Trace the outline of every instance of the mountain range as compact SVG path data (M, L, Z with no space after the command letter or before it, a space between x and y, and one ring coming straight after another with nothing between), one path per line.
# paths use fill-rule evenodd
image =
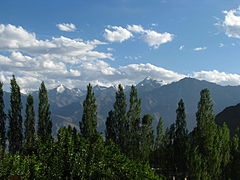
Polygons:
M238 104L240 101L240 86L222 86L207 81L190 78L185 78L179 81L169 84L165 84L161 81L154 80L148 77L136 85L139 97L142 99L142 115L148 113L152 114L154 117L154 127L155 127L160 116L164 119L164 126L167 127L175 121L177 104L181 98L184 100L187 123L189 130L192 130L196 123L195 120L195 115L200 97L200 91L206 87L210 90L212 99L214 106L214 111L216 114L221 112L224 108ZM81 119L83 109L82 105L86 94L86 90L76 88L70 89L60 84L59 86L48 91L48 95L51 108L53 124L53 132L56 133L57 129L65 125L70 125L78 127ZM116 87L103 87L98 85L93 87L98 107L98 128L100 131L104 131L105 125L105 120L109 111L113 108L113 104L115 100ZM10 93L5 91L4 95L4 99L6 106L6 111L9 107L9 99ZM37 113L38 103L38 92L36 91L31 93L34 97L35 103L35 110ZM130 86L126 86L125 91L128 102L130 90ZM26 95L22 94L22 98L23 108L25 105L26 99Z

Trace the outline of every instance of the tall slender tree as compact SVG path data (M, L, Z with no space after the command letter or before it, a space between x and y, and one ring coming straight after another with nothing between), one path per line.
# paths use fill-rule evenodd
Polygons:
M24 123L25 129L24 137L25 141L25 146L29 148L30 148L34 145L35 133L35 120L34 103L33 96L29 94L27 98L27 102L25 112L25 119Z
M127 113L127 123L126 127L128 127L126 130L127 133L129 137L127 140L127 145L126 150L130 157L134 158L138 158L138 151L140 150L140 146L139 141L140 143L141 129L140 127L141 123L141 99L138 98L137 90L135 86L132 85L130 93L130 105L129 110Z
M175 133L173 145L174 147L174 157L176 168L177 174L182 174L183 177L182 178L186 176L187 174L188 151L189 147L188 140L188 133L186 119L185 109L183 100L181 99L178 104L178 107L176 111L177 115L176 121L175 124Z
M87 87L87 93L86 98L83 103L83 111L82 120L80 123L80 128L82 136L88 138L93 138L96 136L97 132L96 127L97 129L97 110L96 99L95 99L93 90L91 85L90 83Z
M20 152L20 151L22 147L23 136L22 129L22 118L21 111L22 107L21 98L20 88L17 83L14 74L11 80L11 87L10 104L10 108L8 116L9 118L8 141L9 139L9 152L14 154Z
M115 128L114 128L116 132L116 142L124 152L126 145L126 139L128 138L126 133L128 128L128 126L126 114L126 110L127 106L126 102L126 98L123 87L122 87L119 83L118 90L116 93L116 100L114 104L114 112Z
M6 119L6 115L4 111L4 107L5 107L4 103L3 94L3 84L4 83L0 82L0 150L2 147L2 151L5 151L6 141L6 129L5 125Z
M42 140L46 139L51 138L52 128L52 122L51 118L50 105L48 101L48 95L47 90L45 86L44 82L42 82L39 89L39 99L38 116L38 126L37 133L40 139L41 140Z
M219 177L220 173L220 168L222 161L220 157L221 150L219 144L219 135L217 127L215 121L215 116L213 113L213 105L211 100L210 93L208 89L203 89L200 94L200 100L198 104L198 110L196 114L197 126L192 133L193 135L192 151L194 154L190 156L191 158L191 166L190 164L192 176L196 179L215 179Z
M154 148L155 150L159 149L163 146L164 142L164 136L163 123L163 119L164 118L160 117L157 125L157 129L156 136L154 144Z
M111 109L111 111L109 111L107 119L105 125L106 123L106 129L105 133L106 141L108 141L113 140L111 141L116 142L116 122L114 117L114 113Z
M151 160L154 167L159 168L163 168L165 162L164 159L164 134L163 123L163 119L164 118L160 117L157 125L156 132L156 137L154 141L154 151L152 156L152 160Z
M138 153L138 159L144 162L149 162L151 153L153 152L154 138L153 129L152 122L153 124L153 119L152 115L148 114L147 114L143 116L142 121L141 132L140 145L140 151Z
M174 174L176 171L176 165L174 159L175 155L174 148L173 144L174 146L175 130L175 123L174 123L170 125L170 128L167 128L165 132L164 143L164 162L165 160L164 168L167 174Z

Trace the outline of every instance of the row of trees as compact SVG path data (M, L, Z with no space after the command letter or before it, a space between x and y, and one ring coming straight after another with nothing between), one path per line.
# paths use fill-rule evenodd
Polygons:
M3 88L3 84L4 83L0 82L0 136L1 148L4 152L6 148L6 140L8 140L8 150L11 154L22 153L25 147L28 149L33 146L36 137L35 132L35 117L33 96L29 94L27 98L26 109L24 122L23 124L22 111L22 106L20 88L16 81L15 76L13 76L10 83L11 85L10 104L10 108L7 115L4 111ZM42 82L39 91L38 122L37 131L37 135L40 140L44 141L53 137L51 135L52 131L52 122L50 116L50 106L48 100L47 90L45 86L44 82ZM6 120L8 120L8 129L6 132ZM24 129L22 128L24 124Z
M184 101L181 99L176 110L176 121L164 132L163 125L163 119L160 117L156 131L156 135L154 138L152 123L154 118L149 114L144 115L141 119L141 101L138 97L136 87L131 86L129 108L127 112L126 98L122 87L120 84L116 96L116 100L113 107L113 110L109 112L106 122L106 141L112 141L118 145L123 153L124 153L130 158L140 162L149 163L156 170L167 177L175 176L179 178L189 177L191 179L235 179L240 177L240 153L240 149L239 132L234 137L230 137L229 130L225 123L222 127L217 127L215 120L215 116L213 112L213 104L208 89L203 89L200 93L200 100L198 104L198 108L196 115L197 126L189 134L187 127Z
M144 163L148 163L158 172L168 177L175 176L179 178L189 177L191 179L235 179L240 176L240 164L239 157L240 143L239 139L240 135L238 132L232 139L230 136L228 127L224 124L221 128L217 126L215 120L215 116L213 112L213 104L211 100L209 89L203 89L200 93L200 100L198 104L198 110L196 113L197 126L189 134L187 127L184 101L181 99L176 110L176 120L164 133L163 124L163 119L160 117L156 131L156 136L154 137L153 129L152 125L153 119L152 115L146 114L141 119L141 100L138 98L136 86L132 86L130 92L129 108L127 109L126 97L123 88L120 84L116 94L116 99L112 109L108 114L106 122L106 129L105 134L106 142L113 142L118 145L122 152L135 161ZM96 114L96 104L93 92L90 89L84 104L84 109L89 108L84 114L81 128L88 132L84 135L91 137L91 132L95 131L97 123ZM92 118L84 118L88 116Z
M37 126L37 130L35 134L35 114L33 97L28 95L26 105L24 123L21 112L22 108L20 88L17 84L15 77L11 79L10 109L7 115L4 111L3 90L3 84L0 82L0 128L1 132L0 137L1 142L0 149L0 179L6 179L13 175L17 175L24 179L130 179L162 179L163 177L157 175L150 167L148 163L143 164L130 158L126 155L122 153L117 145L111 141L105 142L101 134L96 130L97 126L97 109L96 100L90 83L87 88L87 95L83 105L83 114L80 123L80 133L78 133L76 128L70 127L63 127L58 130L57 139L52 138L51 131L52 126L50 108L48 101L47 90L43 82L39 89L39 100ZM8 130L5 130L8 124Z
M31 95L28 96L26 108L26 115L24 123L24 135L21 135L21 111L20 90L16 83L15 76L11 81L11 107L8 114L9 124L8 134L9 148L9 153L4 153L0 154L1 161L0 164L0 177L6 177L12 174L20 174L27 179L55 178L90 179L163 179L162 174L168 178L174 176L180 179L186 177L193 179L237 179L240 175L240 131L238 131L234 137L230 137L228 127L224 124L221 128L216 125L210 93L208 89L203 89L200 94L200 99L196 116L197 125L192 132L188 132L185 111L184 101L181 99L176 110L176 121L164 131L163 124L163 119L159 118L155 137L152 123L154 118L151 114L141 115L141 101L138 97L136 86L132 86L130 91L129 106L127 106L126 97L123 87L119 85L116 95L116 99L112 109L108 114L106 121L105 140L102 136L101 133L97 132L97 105L92 86L88 84L86 98L83 104L83 115L79 125L80 133L74 128L70 127L64 127L59 129L57 139L51 138L51 121L47 93L44 83L41 84L39 91L39 102L37 134L35 135L33 100ZM2 147L5 147L5 122L6 116L4 112L3 93L1 83L0 94L0 118L1 141ZM154 169L159 175L156 175L150 168ZM14 138L10 136L12 130ZM14 142L17 138L20 141ZM11 119L13 122L11 127Z

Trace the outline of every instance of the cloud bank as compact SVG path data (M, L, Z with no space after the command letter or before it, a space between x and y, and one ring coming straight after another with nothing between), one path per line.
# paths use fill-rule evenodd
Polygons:
M109 86L121 83L125 85L135 84L142 80L148 76L154 79L163 81L167 84L181 79L185 77L190 77L202 79L224 85L240 85L240 75L236 74L229 74L217 71L206 71L194 72L189 75L178 73L149 63L143 64L139 64L135 63L122 66L114 67L110 65L109 60L113 59L112 51L107 51L109 44L95 39L95 40L84 41L80 39L74 39L62 36L58 37L52 37L51 39L39 40L34 32L29 32L20 26L8 25L0 24L0 81L4 81L5 87L9 87L9 83L13 73L16 75L18 83L24 91L29 90L37 90L42 80L44 80L48 88L53 88L60 84L63 84L70 88L77 87L85 88L88 83L105 85ZM150 44L150 46L157 47L162 43L169 41L169 36L163 34L157 35L150 30L146 30L138 25L133 25L124 30L118 27L113 27L111 32L116 32L112 40L120 42L132 35L127 32L141 34L141 38ZM106 52L97 50L100 46L106 46ZM116 34L122 34L119 32L126 32L126 35L124 39ZM152 42L152 36L160 37Z

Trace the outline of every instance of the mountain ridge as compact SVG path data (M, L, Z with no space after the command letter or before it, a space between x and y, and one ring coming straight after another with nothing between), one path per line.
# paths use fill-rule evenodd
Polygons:
M199 80L192 78L184 78L170 84L162 84L158 81L153 79L146 78L136 85L139 97L142 99L142 115L148 113L152 114L155 120L154 125L155 127L160 115L164 120L164 126L167 127L175 121L177 104L180 99L183 99L185 103L188 127L191 130L195 125L195 114L197 110L197 106L200 96L200 91L207 87L210 91L214 106L214 111L216 114L222 111L225 107L237 104L240 102L240 86L223 86L203 80ZM60 85L55 88L48 90L49 102L51 106L54 133L60 127L66 125L70 125L78 127L81 119L82 111L82 104L85 98L86 90L77 88L68 88L63 85ZM112 86L109 87L95 86L93 87L98 106L98 129L103 132L106 117L109 111L113 109L113 104L115 100L116 87ZM37 111L38 103L38 92L35 91L31 93L34 97L35 103L35 111ZM6 106L7 109L9 105L9 93L4 93ZM125 86L125 93L128 101L129 98L130 86ZM26 100L26 95L22 96L24 108ZM61 87L63 91L60 94L56 89Z

